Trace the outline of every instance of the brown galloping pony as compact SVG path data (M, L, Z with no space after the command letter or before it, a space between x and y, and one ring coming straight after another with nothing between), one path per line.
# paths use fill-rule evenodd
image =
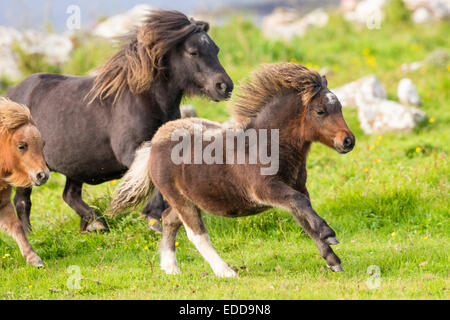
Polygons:
M43 143L41 136L32 119L28 108L4 98L0 98L0 228L4 230L15 239L23 256L28 264L39 267L43 266L41 258L35 253L26 237L23 225L17 217L11 199L12 186L21 187L39 186L45 184L49 177L49 171L46 165L43 153Z
M350 152L355 144L355 137L344 120L341 105L337 98L327 87L327 81L316 72L294 63L279 63L266 66L252 76L240 89L240 94L234 104L234 124L231 129L207 120L191 118L169 122L160 128L150 143L145 143L137 153L135 162L118 187L118 192L111 205L112 212L118 212L127 207L137 204L149 196L156 186L171 206L163 214L163 236L161 244L161 268L168 274L180 273L176 263L175 248L176 235L181 225L185 227L188 237L211 266L217 276L230 277L237 275L219 256L213 248L201 216L201 210L218 216L237 217L260 213L272 207L280 207L290 211L301 226L314 240L327 265L335 272L342 271L341 262L330 246L338 243L334 230L313 210L306 186L306 161L308 152L312 143L318 141L342 153ZM260 151L258 161L251 163L253 145L250 141L245 143L245 163L236 163L227 159L230 152L233 160L242 156L240 149L236 149L234 142L243 137L251 139L251 132L270 132L271 138L267 145L272 158L278 160L277 170L263 174L263 169L268 169L267 161L263 163ZM196 132L202 131L200 155L209 153L214 160L204 158L199 164ZM180 139L194 142L185 149L180 148ZM183 162L176 156L183 149ZM236 138L228 139L229 133L236 134ZM259 149L263 139L258 137Z

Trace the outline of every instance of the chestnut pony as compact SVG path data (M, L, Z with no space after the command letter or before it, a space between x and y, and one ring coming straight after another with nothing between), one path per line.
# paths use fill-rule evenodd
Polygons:
M237 275L220 257L213 248L201 216L201 210L218 216L237 217L260 213L272 207L280 207L290 211L301 226L314 240L327 265L335 272L342 271L341 262L330 246L338 243L334 230L313 210L306 186L306 158L312 142L318 141L343 154L352 151L356 139L344 120L341 105L337 98L327 87L326 79L314 71L293 63L277 63L266 66L252 76L240 89L240 94L234 104L234 123L230 129L208 120L191 118L170 122L161 127L152 139L150 152L146 152L149 142L136 155L136 166L131 167L119 186L117 194L111 205L112 212L118 212L131 204L136 204L148 197L156 185L171 206L163 213L163 236L161 244L161 268L168 274L179 273L175 253L175 241L177 232L181 225L185 227L188 237L211 266L217 276L230 277ZM230 149L233 161L240 154L234 147L234 140L224 139L230 133L252 131L271 132L270 147L272 157L278 157L278 167L270 173L260 170L267 167L259 154L259 160L254 163L235 164L227 159ZM179 150L179 137L195 141L195 131L204 130L205 134L200 144L203 155L211 145L212 138L206 138L206 129L214 139L215 149L215 162L208 164L205 159L198 165L195 142L188 147L183 163L174 162L174 150ZM245 149L245 159L251 159L252 142L247 142ZM244 139L250 138L252 134L245 134ZM174 138L176 132L182 133Z
M40 267L43 266L41 258L35 253L26 237L23 225L17 217L11 199L12 186L19 187L24 187L39 186L45 184L49 177L49 169L47 168L43 152L43 148L44 144L40 134L33 121L30 112L27 107L13 102L5 98L0 98L0 215L0 227L12 236L18 244L22 254L28 264Z

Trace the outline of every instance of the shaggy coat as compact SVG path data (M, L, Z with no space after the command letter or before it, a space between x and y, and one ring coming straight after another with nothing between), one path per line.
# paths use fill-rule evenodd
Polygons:
M318 141L342 153L352 151L356 139L344 120L340 104L336 96L328 90L326 80L314 71L294 63L280 63L267 66L257 72L242 86L233 111L235 123L231 129L204 119L184 119L167 123L158 130L150 144L144 145L140 151L139 162L125 176L111 205L112 211L118 212L147 198L156 185L172 207L163 212L163 237L161 245L161 267L168 273L179 273L175 258L175 240L178 229L183 223L188 236L218 276L228 277L236 275L212 248L206 229L201 217L200 209L215 215L234 218L259 213L273 207L281 207L291 212L299 223L315 241L321 255L333 271L342 271L340 260L329 246L338 243L334 232L328 225L312 208L306 186L306 158L312 142ZM255 164L226 163L225 154L230 150L234 151L235 160L238 155L234 145L228 145L227 132L247 131L252 130L279 130L279 141L270 141L267 149L272 150L272 143L279 144L279 169L271 175L263 175L261 169L266 167L260 160ZM219 162L195 164L195 143L192 148L188 163L174 164L172 152L180 142L172 137L174 132L183 132L192 142L198 129L208 130L221 142L223 159ZM247 142L245 159L249 159L251 146ZM203 152L208 148L210 139L203 140Z
M153 11L143 26L127 37L125 46L102 67L97 77L86 77L50 74L36 74L29 77L7 94L14 101L28 105L46 143L44 151L49 168L68 177L62 198L81 216L80 230L102 230L106 228L105 224L81 198L83 184L98 184L111 180L121 178L133 162L136 150L143 142L151 139L158 128L167 121L180 118L179 106L183 95L205 95L216 101L227 99L233 88L233 83L221 65L217 56L219 49L208 35L208 23L188 19L184 14L174 11ZM29 229L29 217L31 206L31 189L18 189L15 202L19 217Z

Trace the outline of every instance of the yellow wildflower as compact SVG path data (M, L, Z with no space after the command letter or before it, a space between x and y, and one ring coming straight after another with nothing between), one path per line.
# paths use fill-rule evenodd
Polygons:
M370 67L375 68L376 66L376 60L374 56L368 56L366 59L368 64L369 64Z
M178 247L179 246L179 242L175 242L175 246Z
M376 159L376 163L380 163L382 161L380 159Z
M435 118L430 118L429 121L429 123L434 123L435 122Z
M314 65L310 62L307 62L305 65L305 67L310 68Z
M391 235L392 237L396 237L397 235L396 231L395 233L394 231Z
M150 247L146 246L145 245L144 250L149 250L149 248Z
M366 48L364 48L362 52L364 56L369 56L370 54L370 49Z
M422 239L427 240L430 238L427 236L426 236Z
M378 142L377 140L376 145L380 145L381 144L379 140Z
M364 168L364 172L366 173L370 170L368 168Z
M420 153L422 149L419 147L418 147L415 149L416 153Z
M373 150L375 149L375 146L369 146L371 147L368 149Z

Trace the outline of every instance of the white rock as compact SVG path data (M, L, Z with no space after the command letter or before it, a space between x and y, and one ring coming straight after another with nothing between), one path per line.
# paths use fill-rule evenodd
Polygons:
M416 88L411 79L407 78L404 78L400 80L397 91L398 98L400 103L407 105L421 106L421 100Z
M93 32L94 35L102 37L111 39L123 36L130 32L133 28L138 27L143 23L145 19L152 7L146 4L141 4L136 6L130 10L122 14L111 17L104 21L98 24L95 28Z
M344 17L349 21L362 24L366 24L368 25L372 23L381 23L385 15L384 11L384 7L386 3L386 0L364 0L357 3L356 7L352 10L348 11L344 13ZM352 8L349 5L348 8Z
M407 107L393 101L380 99L374 99L370 101L359 100L358 115L361 127L366 134L383 134L389 132L404 133L409 132L417 126L426 116L424 112L412 107Z
M386 91L383 85L378 78L374 75L369 75L364 77L338 88L332 90L336 95L340 101L343 107L356 107L359 99L368 100L377 98L380 99L386 99L387 95Z
M62 64L68 61L73 48L73 44L69 37L59 34L53 34L43 33L32 30L28 30L23 33L22 40L20 44L22 49L29 54L40 54L45 56L48 63L56 65Z
M359 1L357 0L341 0L340 6L340 10L344 12L347 12L355 10L356 6L357 6Z
M433 20L439 20L448 19L450 16L450 0L403 0L407 7L414 12L413 15L413 21L417 23L422 23L427 22Z
M436 19L440 20L447 19L450 17L450 1L448 0L429 0L425 2L427 2L428 6Z
M22 73L19 68L18 63L18 58L12 48L13 43L19 43L21 39L21 33L14 29L0 26L0 77L5 77L9 79L14 81L18 80L22 77Z
M427 9L423 7L419 7L418 9L414 10L412 17L413 22L417 24L425 23L429 22L433 20L432 14Z
M17 56L9 46L0 45L0 77L3 77L13 81L17 81L22 77L22 73L18 65Z
M182 105L180 106L181 118L185 118L198 117L197 111L195 109L192 105Z
M325 27L328 23L329 19L329 15L322 9L320 8L311 12L303 17L303 21L307 24L307 26L321 27Z
M407 72L416 71L423 67L426 64L422 61L416 61L418 62L413 62L408 64L406 63L401 65L401 67L400 67L403 72Z
M285 40L289 40L296 36L303 36L306 32L306 26L301 20L301 18L295 10L283 8L277 8L269 15L264 17L262 21L262 30L265 37L272 39L277 39L281 38Z
M302 18L296 10L284 8L277 8L269 15L264 17L262 21L262 30L265 37L272 39L280 39L289 40L296 36L304 36L310 27L322 27L328 24L329 16L323 9L316 9Z
M12 47L17 44L26 54L42 54L47 62L54 65L59 65L65 62L70 58L70 54L73 48L72 42L68 36L57 34L44 33L32 30L28 30L21 32L12 28L0 27L0 76L4 76L13 81L18 80L23 76L18 66L18 57Z

